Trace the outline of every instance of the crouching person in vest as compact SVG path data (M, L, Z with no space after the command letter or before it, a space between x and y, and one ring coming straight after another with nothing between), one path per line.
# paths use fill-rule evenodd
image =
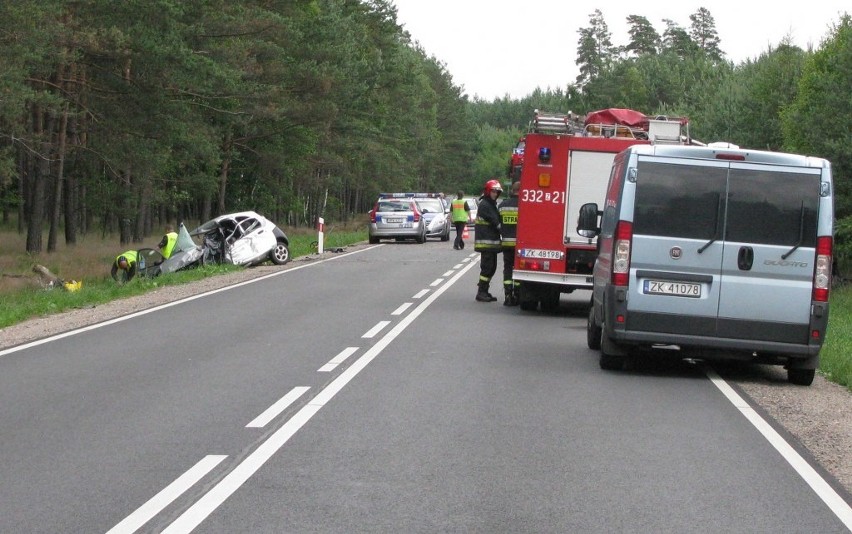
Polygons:
M475 232L474 249L481 253L480 272L476 301L483 302L492 302L498 300L489 293L490 282L497 269L497 257L501 250L500 224L501 220L496 201L502 192L502 188L498 180L489 180L485 185L483 194L478 203L478 211L475 223Z
M136 275L137 261L137 251L133 250L129 250L116 257L111 269L111 275L114 280L120 283L128 282Z

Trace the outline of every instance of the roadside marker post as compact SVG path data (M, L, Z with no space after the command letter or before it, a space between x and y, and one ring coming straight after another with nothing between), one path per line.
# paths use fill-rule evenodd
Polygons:
M317 253L322 254L324 250L324 218L320 217L317 222L318 238Z

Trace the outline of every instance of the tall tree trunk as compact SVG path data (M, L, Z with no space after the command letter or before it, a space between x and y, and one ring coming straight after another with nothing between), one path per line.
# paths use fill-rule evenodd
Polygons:
M150 218L149 207L152 190L151 180L149 176L142 176L137 178L136 188L139 192L134 229L134 242L142 242L146 234L146 222L150 228Z
M129 162L122 175L122 180L121 180L123 192L121 204L121 209L119 213L120 243L123 245L131 243L133 239L133 232L132 221L129 216L134 213L133 205L132 178Z
M25 228L26 216L28 212L28 208L27 204L28 200L28 189L27 185L29 181L29 175L28 171L30 158L26 157L23 150L19 150L18 159L18 187L21 200L18 205L18 212L17 229L19 234L23 233Z
M218 211L217 216L226 213L225 201L227 188L228 174L231 161L232 140L232 136L230 132L228 132L222 147L223 157L219 179Z
M37 105L33 112L33 127L34 139L41 138L40 153L35 155L38 159L34 166L31 200L32 204L27 219L27 229L26 252L32 254L42 253L42 228L44 223L45 209L45 197L47 180L50 175L50 163L49 156L51 152L49 134L53 130L54 122L53 114L48 114L47 124L43 125L45 112Z
M47 252L55 252L57 244L62 203L62 195L64 179L64 167L68 120L68 113L69 105L66 101L61 117L58 137L58 163L54 186L53 205L50 220L50 226L48 238Z

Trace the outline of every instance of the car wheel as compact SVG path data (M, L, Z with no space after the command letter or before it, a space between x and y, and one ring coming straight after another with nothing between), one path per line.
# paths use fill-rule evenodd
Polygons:
M587 326L587 344L590 349L597 350L601 350L601 344L602 328L595 324L594 315L594 306L591 306L588 317Z
M369 236L369 244L378 244L380 240L379 239L378 237Z
M441 241L445 241L443 242L449 241L450 237L450 230L448 227L446 231L441 237Z
M788 382L796 385L809 386L812 384L815 376L815 369L791 369L793 368L787 370L788 376Z
M424 232L423 234L421 234L416 238L416 242L419 244L422 244L426 242L426 236Z
M270 253L270 258L273 263L277 265L283 265L287 263L290 259L290 252L288 246L283 242L278 242L275 247Z

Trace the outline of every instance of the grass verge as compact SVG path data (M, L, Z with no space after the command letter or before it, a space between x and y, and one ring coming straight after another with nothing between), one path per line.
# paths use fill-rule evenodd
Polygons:
M83 280L83 285L79 291L69 292L58 288L47 290L30 285L14 288L6 288L0 291L0 329L36 317L40 317L73 309L90 307L114 300L142 294L158 288L183 284L197 280L243 269L232 265L210 265L158 277L153 279L137 277L123 285L116 284L109 275L109 268L114 257L114 246L97 244L89 247L76 247L42 259L25 256L6 258L8 264L18 266L18 272L27 272L31 263L47 263L53 272L68 279ZM288 232L292 259L316 253L317 234L311 230ZM326 233L323 246L326 250L346 246L367 240L366 229L352 230L345 229Z
M846 285L832 290L830 300L829 325L825 343L820 353L820 372L828 379L846 387L852 393L852 285Z

